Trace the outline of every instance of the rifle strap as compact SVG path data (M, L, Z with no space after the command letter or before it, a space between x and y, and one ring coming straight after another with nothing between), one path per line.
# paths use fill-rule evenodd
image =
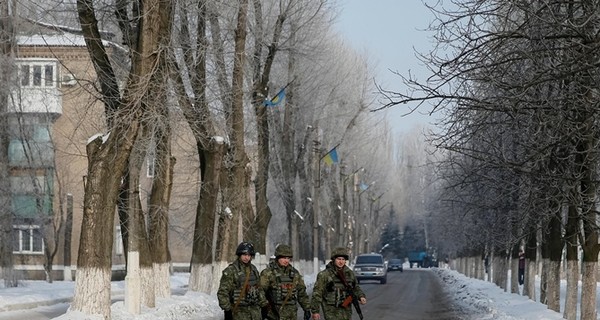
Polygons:
M248 266L244 269L246 269L245 280L243 286L242 286L240 295L234 305L233 310L232 308L232 313L235 313L242 299L243 300L244 299L246 294L250 276L250 271L251 267L249 266Z
M337 277L341 280L344 286L349 290L353 290L353 288L351 288L345 278L345 276L343 272L343 268L339 268L336 273Z

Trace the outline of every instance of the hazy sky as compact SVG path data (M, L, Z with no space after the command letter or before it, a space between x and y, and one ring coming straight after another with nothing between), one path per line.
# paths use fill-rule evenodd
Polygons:
M391 73L388 68L406 75L409 71L420 80L424 80L428 74L420 61L415 57L414 48L421 52L427 52L432 48L431 39L431 33L424 31L433 19L433 15L423 4L420 0L339 0L340 6L340 12L336 28L358 52L366 52L369 57L369 61L377 66L376 75L376 82L386 88L401 92L407 91L398 76ZM413 114L403 117L399 116L405 113L406 105L400 105L388 111L388 116L396 132L406 132L416 124L425 124L431 121L430 117L419 114ZM373 107L378 106L377 102Z

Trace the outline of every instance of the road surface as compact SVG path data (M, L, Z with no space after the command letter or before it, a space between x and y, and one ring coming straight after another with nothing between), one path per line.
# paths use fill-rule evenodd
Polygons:
M360 306L365 320L475 320L472 316L461 313L460 308L453 305L452 300L442 291L441 280L429 269L409 269L405 268L403 273L396 271L388 273L387 284L382 285L375 281L362 281L360 285L367 297L367 304ZM353 320L359 320L357 313L353 308ZM298 320L304 319L300 315Z
M377 282L362 281L360 285L367 297L367 304L362 307L362 312L365 320L460 320L469 319L468 315L461 314L460 309L453 305L451 299L442 291L441 280L429 269L404 269L404 273L395 271L388 273L387 284L382 285ZM358 315L354 311L353 320L359 320Z

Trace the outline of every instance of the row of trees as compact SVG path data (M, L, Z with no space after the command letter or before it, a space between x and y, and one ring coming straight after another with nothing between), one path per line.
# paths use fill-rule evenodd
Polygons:
M552 310L560 311L560 272L566 268L568 288L564 312L565 319L576 319L578 282L581 278L580 319L596 319L596 300L598 253L598 176L600 77L598 65L600 14L600 4L596 1L516 1L470 0L454 4L451 9L437 10L438 20L432 25L438 47L430 53L420 56L433 73L426 83L406 77L403 81L414 90L409 94L388 92L392 105L410 102L430 102L445 115L440 124L441 131L432 133L431 142L441 151L435 156L436 179L427 186L436 200L428 202L430 236L437 246L456 257L475 257L479 262L484 255L494 256L498 274L494 277L500 287L506 288L507 261L517 261L519 249L524 247L529 270L534 270L539 256L543 265L541 299ZM535 300L534 274L529 272L523 293ZM511 287L517 289L516 275ZM518 274L514 263L512 275Z
M84 0L69 3L47 0L10 2L14 9L3 12L3 43L12 43L17 32L10 31L16 19L25 17L78 28L83 35L97 79L95 88L104 108L106 134L92 137L87 146L88 168L86 179L73 311L110 316L110 287L115 208L118 212L125 247L132 265L139 257L142 303L152 308L156 297L169 295L168 214L176 160L172 154L172 138L180 133L178 119L182 119L191 131L199 168L201 188L197 199L191 263L190 290L213 292L221 271L234 255L237 244L242 240L251 240L259 252L268 252L269 244L280 242L291 243L298 258L326 257L332 245L351 245L356 250L365 251L374 249L379 231L373 221L385 224L389 216L397 214L390 200L399 194L392 181L395 173L392 137L387 123L380 113L369 113L373 92L371 69L365 58L346 47L332 30L333 3L325 0L286 0L178 1L160 0L106 3L102 1ZM147 152L154 152L156 168L146 212L142 208L139 187L140 172ZM322 165L322 158L335 145L340 161L333 166ZM285 103L268 108L264 102L278 92L285 87ZM120 46L105 42L106 28L118 35ZM3 56L10 62L16 48L8 46ZM319 247L312 247L313 235Z

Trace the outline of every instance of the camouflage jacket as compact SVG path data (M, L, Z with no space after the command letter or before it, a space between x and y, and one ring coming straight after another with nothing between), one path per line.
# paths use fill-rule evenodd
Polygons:
M271 261L267 267L260 273L260 284L264 292L272 307L293 306L295 310L297 302L303 310L309 311L309 298L306 292L306 286L302 276L297 269L290 265L286 267L281 266L275 261Z
M236 305L244 307L252 306L263 307L268 304L263 291L260 287L259 282L260 276L257 269L252 263L244 264L238 259L223 270L217 294L219 305L225 311L233 310ZM243 289L245 283L247 286Z
M314 286L310 304L311 304L311 313L319 313L320 307L323 306L342 308L342 304L343 302L349 294L346 287L336 273L338 269L332 260L326 265L326 269L318 273ZM358 284L353 271L348 266L343 266L342 271L346 281L354 293L359 299L366 296Z

